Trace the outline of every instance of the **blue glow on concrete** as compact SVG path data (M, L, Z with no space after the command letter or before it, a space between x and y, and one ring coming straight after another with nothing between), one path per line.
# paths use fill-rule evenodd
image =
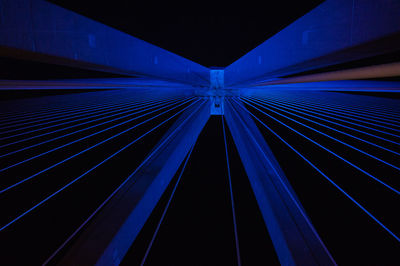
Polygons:
M338 185L323 172L317 167L309 160L292 146L281 137L269 127L259 119L253 114L246 109L243 109L247 112L257 121L262 124L265 128L275 135L278 138L286 145L298 155L312 167L319 173L330 183L341 192L348 198L358 207L371 218L386 231L399 242L400 242L400 238L374 216L366 209Z
M350 107L346 97L336 97L341 104L334 106L327 101L303 101L295 96L279 95L282 91L316 90L355 91L400 91L398 82L343 81L276 85L248 88L243 86L237 91L224 87L252 84L261 81L277 79L281 76L367 57L397 49L395 41L379 52L369 45L371 41L378 42L387 37L400 36L399 1L386 1L366 0L362 1L328 0L223 70L209 69L155 46L42 0L17 0L1 2L0 45L17 50L27 55L37 54L41 60L50 60L55 63L109 72L147 77L147 79L121 79L24 83L25 89L94 88L140 88L156 87L158 91L176 96L186 90L187 100L169 99L145 100L138 105L110 103L103 105L101 97L96 105L79 105L62 109L50 108L33 115L15 115L11 112L0 116L6 118L2 134L12 133L38 126L60 123L0 138L3 140L71 123L68 119L74 119L74 123L85 119L80 117L89 114L92 119L102 114L96 113L118 107L117 114L107 114L106 119L134 110L122 111L136 105L146 109L107 121L1 155L0 158L136 114L146 112L142 115L3 168L1 172L115 127L180 103L173 108L167 110L47 168L0 191L0 194L109 140L186 103L191 102L188 106L107 158L2 227L0 232L46 202L99 166L185 110L199 102L188 91L194 88L206 89L200 96L207 96L211 114L223 115L226 94L252 96L252 92L274 90L279 94L268 101L247 97L243 101L398 194L399 191L332 151L253 105L257 105L338 142L397 170L400 168L338 139L280 113L287 113L398 155L399 153L353 135L282 109L286 108L295 112L397 145L400 143L344 124L348 124L398 139L399 135L379 129L400 132L397 118L399 114L392 105L383 110L371 107L364 109L374 99ZM230 122L237 146L242 148L241 156L247 171L282 264L295 264L305 260L305 250L317 248L316 258L331 264L335 264L313 227L295 194L270 152L263 143L254 123L249 126L248 119ZM162 217L164 217L194 145L196 137L189 134L194 132L198 135L202 127L191 120L182 132L178 132L196 111L181 118L137 169L129 176L62 245L55 254L69 242L126 184L134 179L139 170L151 161L169 141L174 141L175 154L166 160L155 159L148 169L152 169L162 162L163 172L155 173L154 180L166 182L160 185L150 183L148 191L141 191L141 198L134 210L119 229L97 262L107 264L119 262L136 236L170 179L186 156L183 169ZM234 111L240 119L246 111L277 137L398 241L399 237L389 229L306 158L243 106L239 101L233 100L241 109L236 111L231 102L227 116L230 120ZM263 185L255 176L270 176L262 164L250 165L255 158L267 163L278 178L269 183L270 194L284 192L283 199L271 196L271 202L266 202L267 194L256 190ZM85 122L2 145L1 148L83 125L90 122ZM235 229L236 225L224 122L223 124L225 147ZM286 202L294 218L278 220L286 213L273 210L284 206ZM18 84L0 82L0 89L18 88ZM294 235L306 243L293 248ZM239 125L243 132L247 130L248 138L238 137ZM352 54L348 51L362 44L364 49ZM257 150L243 152L247 145L255 145ZM235 236L238 259L240 263L238 237L235 230ZM278 112L266 107L267 103L282 111ZM162 218L146 253L150 249L161 222ZM204 122L208 116L202 113L200 120ZM177 83L190 84L186 88ZM179 141L172 138L179 133ZM133 237L126 237L126 231ZM95 122L105 117L89 121Z
M209 91L211 102L211 107L210 114L213 115L223 115L224 113L224 70L220 69L211 69L210 72L210 87Z
M288 90L315 90L322 91L320 90L335 91L355 91L378 92L400 92L400 82L396 81L385 81L363 80L347 80L345 81L331 81L309 82L300 83L280 84L271 85L263 86L253 86L253 88L261 89L274 90L279 90L283 91Z
M399 34L400 30L399 16L400 6L397 1L387 1L365 0L361 1L339 0L327 0L317 7L236 61L225 69L225 84L229 86L260 81L320 67L331 65L375 55L384 52L373 46L358 50L352 53L346 52L346 49L394 35ZM393 41L385 50L398 50L398 44Z
M179 184L187 164L189 160L195 144L195 142L190 149L190 150L187 156L181 171L178 177L178 179L173 189L169 199L164 210L155 230L153 234L152 238L150 242L143 258L140 265L143 266L151 249L152 246L157 235L161 225L167 212L174 195L177 188Z
M279 259L282 265L291 265L297 263L303 265L335 265L335 263L310 222L296 195L278 164L269 148L250 115L240 109L244 108L238 101L227 99L227 108L225 117L249 179L265 222ZM239 109L234 107L233 102L242 107Z
M121 190L127 184L134 179L141 169L148 164L155 163L153 162L161 159L156 157L158 152L169 139L181 128L184 124L202 105L201 105L194 109L186 109L192 112L183 119L181 119L174 124L173 129L168 136L163 139L135 170L135 171L128 176L106 199L63 243L45 262L44 265L47 265L52 259L55 256L75 237L88 222L92 220L95 215ZM187 155L187 149L193 146L197 138L195 131L190 134L186 134L185 138L174 154L174 156L168 156L175 164L170 164L163 169L168 168L162 173L161 178L165 180L172 177L175 173L177 169L174 172L174 166L176 169L184 158L178 158ZM145 215L143 212L139 219L136 219L136 225L129 227L141 229L146 219ZM200 115L204 125L208 118L209 114L205 117ZM203 125L200 121L197 121L200 127L197 131L197 135L199 134ZM150 202L147 202L147 207L151 211L153 207ZM120 262L123 255L121 255L121 258L115 258L112 255L113 263L115 259ZM170 182L160 182L160 184L165 186ZM192 137L193 139L189 140L187 139ZM157 176L161 176L159 172ZM157 198L155 195L153 200ZM192 126L192 131L195 130ZM157 168L155 166L151 169ZM157 203L153 201L154 205ZM164 191L162 188L161 193ZM128 244L125 248L129 247ZM135 236L132 239L133 242Z
M73 252L66 258L67 262L76 261L81 261L81 257L78 252L85 252L85 248L89 249L93 255L89 259L92 264L103 265L118 264L122 259L139 232L170 181L173 177L206 123L209 117L209 101L202 101L202 103L195 108L188 109L179 118L142 163L112 194L102 205L113 199L112 196L120 192L124 185L130 182L135 184L128 193L124 193L127 199L123 205L126 208L132 208L128 216L119 219L120 227L114 229L118 231L110 230L110 221L115 224L115 212L120 212L120 210L108 209L109 217L97 221L98 224L92 223L96 230L100 230L102 237L106 238L101 245L91 246L90 235L87 243L77 247L78 253ZM137 193L141 195L140 199L137 199ZM147 186L146 190L142 189ZM133 201L132 194L135 198Z
M121 74L149 77L153 77L185 83L196 86L209 86L209 70L205 67L139 39L65 9L43 0L14 0L12 1L2 1L2 16L0 26L0 45L20 50L22 52L40 54L43 59L51 60L56 63ZM14 29L11 35L9 29Z

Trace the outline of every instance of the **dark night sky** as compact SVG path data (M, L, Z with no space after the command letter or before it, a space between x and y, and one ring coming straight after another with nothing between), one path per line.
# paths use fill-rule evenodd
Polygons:
M255 3L247 1L241 1L239 5L232 2L210 1L188 1L184 4L179 4L169 1L136 1L128 0L98 1L77 1L51 0L51 2L118 29L206 66L227 66L252 49L324 1L318 0L294 1L287 0L273 1L259 1Z

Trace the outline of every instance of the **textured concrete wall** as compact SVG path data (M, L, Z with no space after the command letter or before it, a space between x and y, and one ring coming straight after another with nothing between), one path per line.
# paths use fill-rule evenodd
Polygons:
M400 0L328 0L323 3L248 53L225 69L225 85L233 85L243 83L249 83L295 73L328 65L346 62L389 51L399 49L400 45Z
M147 76L183 82L195 85L209 86L209 70L205 67L134 37L55 5L41 0L0 0L0 56L13 56L98 70L122 74Z

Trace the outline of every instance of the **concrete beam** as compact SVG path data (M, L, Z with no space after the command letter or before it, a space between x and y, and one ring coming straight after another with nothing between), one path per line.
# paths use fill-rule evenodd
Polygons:
M121 261L138 234L189 151L196 141L198 136L210 116L210 101L201 101L183 113L154 148L145 163L139 168L135 172L119 191L95 217L74 242L59 263L61 265L118 265Z
M277 77L288 75L326 66L350 61L398 50L400 42L400 1L384 0L328 0L323 3L239 59L225 69L225 86L234 86L272 80Z
M225 117L247 174L255 196L280 262L283 265L335 265L334 261L312 225L295 193L289 183L275 158L250 115L245 111L245 107L240 103L233 100L227 100L225 107Z
M139 39L43 0L0 0L0 56L14 57L95 70L120 74L149 77L177 81L197 86L209 86L209 69L175 54Z

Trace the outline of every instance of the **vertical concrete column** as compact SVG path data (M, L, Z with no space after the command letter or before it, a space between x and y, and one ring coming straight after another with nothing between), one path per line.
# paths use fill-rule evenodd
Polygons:
M224 70L222 69L211 69L210 72L210 98L212 103L211 106L210 114L213 115L223 115L224 113Z

